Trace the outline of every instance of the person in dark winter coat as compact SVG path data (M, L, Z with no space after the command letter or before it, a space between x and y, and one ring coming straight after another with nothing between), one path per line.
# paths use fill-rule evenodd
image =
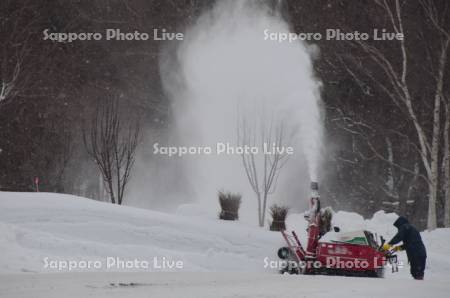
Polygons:
M397 234L389 241L387 246L390 247L400 242L404 243L396 250L406 250L407 255L410 266L410 272L414 279L422 280L424 277L424 273L426 262L426 250L419 232L414 226L410 224L406 218L401 215L393 224L398 230Z

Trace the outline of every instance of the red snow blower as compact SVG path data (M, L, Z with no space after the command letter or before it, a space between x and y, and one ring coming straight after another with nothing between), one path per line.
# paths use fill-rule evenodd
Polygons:
M297 235L293 230L290 234L282 230L282 234L287 244L287 247L281 247L278 251L278 256L284 261L280 273L301 274L319 274L355 276L383 277L385 267L388 262L394 272L398 271L397 264L397 257L393 251L387 251L381 250L385 240L380 236L380 244L372 233L365 230L339 234L338 240L326 241L319 241L327 232L331 230L331 224L332 212L330 208L321 209L317 182L312 182L311 185L312 194L310 202L310 210L305 213L305 218L308 222L308 226L307 230L308 236L306 250L301 244ZM334 232L339 232L339 227L334 227Z

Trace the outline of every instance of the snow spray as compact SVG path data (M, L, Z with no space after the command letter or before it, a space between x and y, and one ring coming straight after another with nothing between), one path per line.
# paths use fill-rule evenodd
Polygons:
M205 12L192 27L185 32L182 44L174 51L166 53L167 59L161 60L161 73L165 90L172 103L173 127L170 140L172 145L193 146L214 146L218 141L236 145L239 116L255 126L262 119L276 119L284 123L287 142L295 149L295 153L288 161L280 174L273 203L281 200L298 202L298 197L307 197L309 181L317 181L322 134L320 91L320 83L314 76L311 56L317 50L298 40L291 42L278 42L264 38L264 32L291 32L290 27L277 8L261 2L251 1L218 1L213 8ZM217 191L223 189L243 194L243 208L251 202L253 214L255 201L253 192L246 176L240 156L219 156L211 154L182 157L179 162L188 174L197 201L209 202L217 209Z

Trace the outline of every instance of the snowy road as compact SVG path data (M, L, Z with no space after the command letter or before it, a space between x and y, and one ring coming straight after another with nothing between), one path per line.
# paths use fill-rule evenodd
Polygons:
M72 273L58 274L18 274L0 275L0 297L44 297L48 298L55 297L131 297L135 298L142 297L258 297L383 297L406 297L410 298L419 297L435 297L448 297L450 286L447 280L427 280L423 281L386 279L339 277L315 276L297 276L250 273Z

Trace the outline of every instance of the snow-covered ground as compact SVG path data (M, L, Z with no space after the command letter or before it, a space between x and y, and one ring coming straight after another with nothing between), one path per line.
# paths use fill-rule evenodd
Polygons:
M291 297L295 296L326 297L333 291L335 297L375 297L385 293L394 296L425 297L428 292L433 297L446 297L450 287L450 229L439 229L435 231L422 233L429 255L425 282L418 282L410 279L408 265L395 274L388 273L384 279L313 276L283 276L276 274L276 268L266 268L267 260L277 260L276 249L284 244L280 234L238 222L218 221L214 215L203 216L194 206L183 206L176 215L147 210L109 204L67 195L43 193L20 193L0 192L0 297L82 297L90 295L97 297L179 297ZM338 212L333 222L344 231L365 228L382 235L389 239L396 231L392 224L397 215L377 212L371 220L365 220L356 213ZM304 240L305 222L301 214L291 214L288 219L288 228L297 230ZM55 266L70 266L69 261L74 266L91 268L55 268ZM400 259L406 261L403 252Z
M221 221L211 218L167 214L148 210L115 205L67 195L43 193L0 193L0 272L39 272L58 271L44 268L46 256L51 260L102 260L104 266L108 257L118 257L122 260L154 261L155 256L159 262L165 257L168 261L183 261L183 271L222 271L227 270L238 271L242 270L263 271L263 260L266 256L276 258L276 248L283 244L279 233L272 233L255 227L234 222ZM111 266L108 271L131 271L126 268ZM154 266L141 271L159 271Z
M366 297L425 298L448 297L449 289L448 280L428 280L421 282L409 279L404 280L321 276L274 275L270 274L233 272L217 272L213 273L81 273L59 274L38 274L0 275L0 296L17 298L28 297L43 297L47 298L74 297L78 298L91 297L128 297L137 298L141 297L172 298L185 297L189 298L252 297L268 298L319 297L334 297L357 298Z

